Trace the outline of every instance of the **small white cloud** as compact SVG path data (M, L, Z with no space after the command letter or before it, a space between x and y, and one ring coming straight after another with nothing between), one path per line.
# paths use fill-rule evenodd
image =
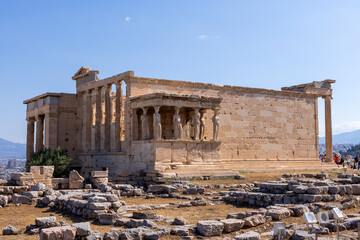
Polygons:
M335 135L341 133L354 131L360 129L360 121L344 121L346 122L334 123L332 125L332 129L333 135ZM320 137L325 136L325 127L324 123L319 123L319 135Z
M220 36L216 35L212 37L216 39L220 38Z
M208 39L208 35L199 35L198 38L199 40L203 40Z
M131 21L131 17L127 16L125 19L126 22L130 22Z

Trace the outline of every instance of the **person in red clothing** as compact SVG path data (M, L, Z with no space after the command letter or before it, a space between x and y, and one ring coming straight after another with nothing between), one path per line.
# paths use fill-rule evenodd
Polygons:
M340 164L341 164L339 156L336 154L334 156L334 162L337 164L338 168Z

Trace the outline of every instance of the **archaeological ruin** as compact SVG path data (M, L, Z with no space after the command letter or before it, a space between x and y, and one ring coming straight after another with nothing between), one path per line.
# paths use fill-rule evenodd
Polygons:
M99 71L92 70L88 67L81 67L72 78L76 83L76 94L62 93L46 93L24 101L27 106L27 160L31 153L44 147L53 149L59 146L68 150L74 168L78 170L82 176L89 177L92 171L107 171L110 177L125 177L135 173L141 173L146 177L153 177L159 175L171 177L206 176L227 176L236 175L240 171L260 169L318 168L321 164L318 157L318 97L325 99L326 152L328 162L332 161L331 103L332 95L331 85L335 80L327 80L272 90L159 79L138 77L131 70L105 79L98 79Z

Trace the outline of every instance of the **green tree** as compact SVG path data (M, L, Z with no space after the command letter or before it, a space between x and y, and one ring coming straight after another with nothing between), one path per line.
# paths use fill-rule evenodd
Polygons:
M37 152L32 153L31 158L31 160L26 163L26 170L28 171L30 170L30 166L54 166L54 172L53 177L68 177L68 175L70 171L69 164L71 160L72 159L68 157L67 151L59 147L52 151L50 150L52 149L46 148L42 149Z

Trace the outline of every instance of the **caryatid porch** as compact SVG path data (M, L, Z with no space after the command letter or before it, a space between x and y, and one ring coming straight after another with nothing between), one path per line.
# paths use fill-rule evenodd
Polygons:
M220 161L219 149L220 143L218 139L219 123L221 116L219 116L220 105L222 98L159 93L154 93L130 98L131 114L132 151L137 151L152 148L148 151L144 151L155 165L155 168L164 165L190 164L194 162L213 161Z

